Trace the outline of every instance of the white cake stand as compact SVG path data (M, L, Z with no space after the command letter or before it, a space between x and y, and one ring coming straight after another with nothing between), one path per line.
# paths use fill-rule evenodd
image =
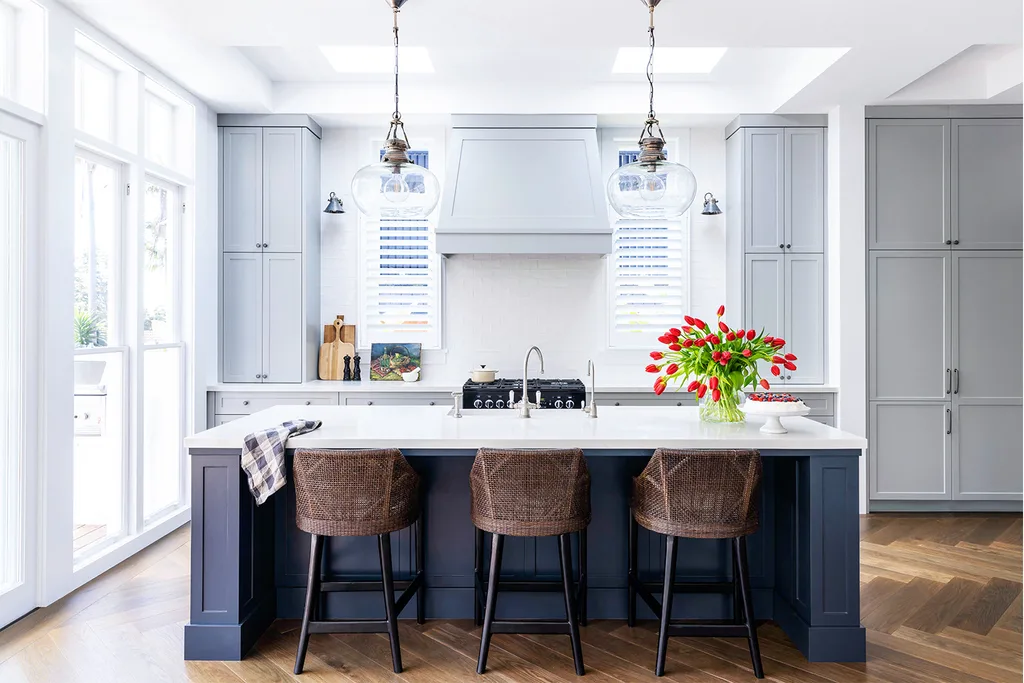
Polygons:
M801 403L762 403L748 398L742 407L743 412L748 415L766 417L766 422L760 429L761 433L774 434L784 434L789 432L782 424L780 418L785 417L804 416L810 413L810 408Z

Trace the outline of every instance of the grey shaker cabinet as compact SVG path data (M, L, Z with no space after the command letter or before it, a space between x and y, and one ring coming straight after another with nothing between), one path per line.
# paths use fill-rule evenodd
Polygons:
M320 128L310 117L223 115L219 116L221 148L221 219L222 241L220 378L225 382L297 383L317 377L317 349L320 339L319 325L320 193Z
M301 254L269 253L263 254L262 283L263 333L262 354L263 382L297 383L302 381L303 336L305 332L302 317L302 269Z
M785 128L784 133L784 241L787 253L824 253L826 180L825 161L825 130L821 128Z
M302 138L305 128L263 128L262 185L262 217L264 250L272 252L302 252L303 192Z
M222 258L221 339L221 369L224 382L261 382L263 371L263 339L264 335L262 291L263 273L263 255L256 253L225 253Z
M763 329L769 334L784 334L786 321L785 316L785 255L781 253L763 254L755 254L745 256L745 273L744 328L754 329L759 335ZM768 378L770 382L780 381L769 374L769 363L759 363L759 372L762 377Z
M947 500L951 498L952 474L951 404L947 402L886 401L869 403L869 464L870 474L869 491L872 499L889 500Z
M820 384L824 382L825 357L824 333L825 329L825 301L824 254L801 254L793 253L785 255L784 264L785 299L784 310L784 337L787 343L785 350L798 356L797 371L788 371L783 368L786 383L807 384Z
M222 249L226 252L262 252L263 232L263 129L251 127L223 128L220 140L221 154L221 203Z
M967 251L953 253L953 279L954 287L953 324L954 376L953 389L954 422L953 429L953 499L1020 500L1021 492L1023 439L1021 425L1022 395L1022 361L1020 343L1022 320L1022 300L1020 284L1023 276L1021 251Z
M740 133L744 136L743 203L745 231L745 253L781 253L785 243L784 188L785 176L785 137L783 128L747 128Z
M868 245L870 249L944 248L951 243L950 212L950 121L939 119L871 119L868 126L867 181L868 208L867 219Z
M1022 121L1018 119L953 119L951 135L952 169L951 207L952 237L955 245L961 249L1020 249L1022 245L1022 227L1024 223L1020 190L1024 182L1022 171Z
M952 297L952 253L947 251L875 251L869 255L868 274L869 305L868 310L868 354L870 358L868 384L869 399L950 401L952 377L951 349Z

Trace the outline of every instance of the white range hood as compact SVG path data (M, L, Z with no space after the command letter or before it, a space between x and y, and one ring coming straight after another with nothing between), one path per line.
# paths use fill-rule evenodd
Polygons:
M437 252L448 255L466 253L545 254L606 254L611 252L611 234L598 149L595 115L454 115L440 214L436 234Z

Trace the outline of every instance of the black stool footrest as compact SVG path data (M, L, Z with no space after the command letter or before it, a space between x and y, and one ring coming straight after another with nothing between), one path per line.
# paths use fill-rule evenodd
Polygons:
M552 634L571 635L569 621L537 620L492 620L491 625L492 633L507 634Z
M308 632L321 634L340 633L388 633L388 622L384 620L376 620L366 619L364 620L340 620L310 621L308 625Z

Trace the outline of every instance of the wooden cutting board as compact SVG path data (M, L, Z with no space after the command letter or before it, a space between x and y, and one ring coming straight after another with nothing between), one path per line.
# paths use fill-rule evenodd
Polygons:
M344 376L344 358L347 354L350 358L355 356L355 348L353 343L341 341L343 329L343 319L340 315L330 327L332 331L332 340L321 345L319 359L319 377L323 380L342 380Z
M354 345L356 344L356 325L344 324L344 315L338 315L335 320L342 322L340 341ZM334 323L324 326L324 343L331 342L338 338Z

